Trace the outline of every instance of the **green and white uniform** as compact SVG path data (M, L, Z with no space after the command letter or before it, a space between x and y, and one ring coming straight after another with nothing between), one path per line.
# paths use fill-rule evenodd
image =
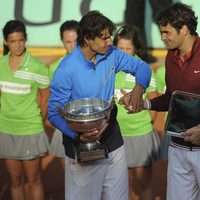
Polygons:
M140 112L135 114L127 114L127 110L121 105L117 101L118 111L117 120L118 120L125 144L125 150L127 161L128 167L146 166L152 164L152 161L159 159L159 154L160 144L159 139L157 135L153 130L153 126L150 113L146 109ZM118 100L122 95L119 89L123 89L130 92L135 85L135 81L134 77L129 74L123 72L119 72L116 76L115 87L115 94ZM150 84L143 96L143 99L146 99L148 92L156 92L156 84L155 73L152 72L152 76Z
M48 87L49 83L48 68L42 63L30 55L27 51L26 54L18 70L13 73L11 72L9 64L9 52L7 55L0 59L0 79L1 101L0 124L0 132L2 132L16 135L33 134L38 133L44 130L43 127L42 118L40 114L40 109L37 103L37 97L38 89L43 89Z
M4 56L0 60L0 89L1 93L0 100L0 137L4 137L1 135L5 134L13 136L30 136L44 132L43 122L42 117L40 113L40 108L37 103L37 99L38 89L46 89L49 85L49 79L48 68L41 62L37 59L32 56L27 50L25 55L19 67L15 72L11 72L9 62L10 53ZM0 151L2 150L0 147ZM1 151L0 155L2 155Z

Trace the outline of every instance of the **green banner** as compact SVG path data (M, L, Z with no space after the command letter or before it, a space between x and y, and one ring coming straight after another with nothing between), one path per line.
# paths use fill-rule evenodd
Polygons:
M27 42L28 46L51 47L57 47L62 46L59 36L59 28L61 24L66 20L72 20L70 19L80 20L83 14L84 14L90 10L98 10L109 18L118 26L124 24L124 14L126 6L126 0L0 0L0 26L1 30L7 21L12 19L16 19L21 20L26 24L28 36L28 40ZM162 42L160 39L160 34L157 26L151 20L151 10L149 5L147 3L146 16L146 28L148 31L147 41L148 39L148 45L156 48L160 48L164 47ZM196 14L200 18L199 0L183 0L182 2L192 6ZM3 44L2 34L0 34L0 44ZM200 32L199 29L200 24L198 27L198 32Z

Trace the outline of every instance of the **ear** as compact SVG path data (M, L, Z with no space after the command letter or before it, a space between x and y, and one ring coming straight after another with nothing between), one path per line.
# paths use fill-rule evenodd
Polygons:
M84 36L84 40L86 45L89 46L90 46L90 42L87 36Z
M184 24L180 30L181 34L186 35L189 33L188 27L185 25Z
M3 40L4 45L8 46L8 45L5 39L4 42Z

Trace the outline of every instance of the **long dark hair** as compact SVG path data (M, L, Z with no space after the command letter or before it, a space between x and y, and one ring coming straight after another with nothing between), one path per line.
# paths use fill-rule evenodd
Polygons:
M10 34L16 32L22 32L24 34L25 40L27 39L27 35L26 30L24 23L18 20L12 20L8 21L5 25L3 29L3 36L5 41L7 41L9 33ZM6 46L4 42L3 49L3 55L6 55L9 51L9 49L7 45Z

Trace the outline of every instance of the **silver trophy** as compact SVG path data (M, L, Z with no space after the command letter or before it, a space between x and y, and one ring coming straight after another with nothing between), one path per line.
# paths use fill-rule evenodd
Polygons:
M64 106L64 109L57 107L58 112L66 121L69 127L70 128L79 134L83 134L87 132L90 132L95 129L99 129L109 121L110 113L114 105L114 97L111 97L110 101L108 102L105 101L101 99L93 98L84 98L73 101ZM103 159L108 157L107 146L103 145L98 141L93 141L95 142L84 143L80 143L76 145L76 157L78 162L87 162L87 161Z

